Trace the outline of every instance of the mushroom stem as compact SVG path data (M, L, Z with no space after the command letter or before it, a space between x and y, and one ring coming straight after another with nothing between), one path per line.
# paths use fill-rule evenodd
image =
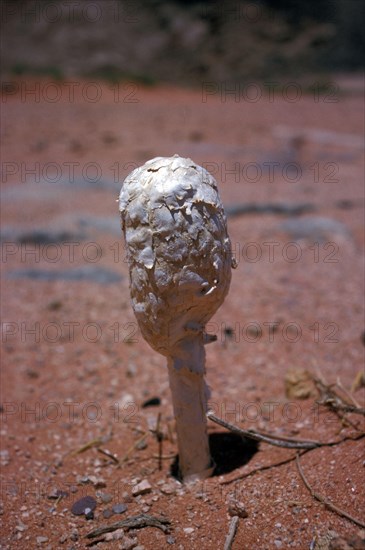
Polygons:
M185 347L187 353L174 357L168 358L168 365L169 379L176 425L179 455L179 468L181 477L186 482L204 479L212 474L214 466L210 455L206 416L209 391L204 379L205 367L205 351L200 338L189 342Z

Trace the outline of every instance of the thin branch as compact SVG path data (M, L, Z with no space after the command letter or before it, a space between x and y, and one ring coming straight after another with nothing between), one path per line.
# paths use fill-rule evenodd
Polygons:
M324 401L318 403L328 405L333 409L338 410L344 412L356 414L363 415L365 416L365 409L357 407L353 405L340 403L336 401L329 398L328 398Z
M353 403L354 400L343 387L341 383L338 380L337 384L327 384L323 378L313 376L313 380L320 394L320 399L319 404L326 405L330 407L334 412L345 412L357 414L361 415L365 415L365 409L354 405L346 401L337 393L331 388L336 385L349 397L349 398Z
M102 454L110 458L115 464L119 465L119 460L114 454L107 450L99 447L97 447L97 451Z
M210 411L207 412L207 417L214 422L239 435L276 446L291 449L313 449L322 445L319 441L307 440L291 439L274 435L265 434L252 430L245 430L225 421L222 419L216 416Z
M349 514L332 503L324 497L313 490L305 476L301 466L298 453L296 456L296 463L298 471L303 482L306 487L311 494L313 498L314 498L326 506L330 510L334 512L340 516L344 517L359 526L365 529L365 523L355 518Z
M337 387L341 389L346 396L352 403L357 409L361 409L361 407L355 398L343 385L339 377L337 379L337 384L336 382Z
M114 523L102 526L86 534L85 537L92 539L117 530L122 529L128 530L133 529L137 529L147 527L155 527L166 533L169 533L171 521L166 518L161 516L155 516L144 514L139 514Z
M68 453L69 456L74 456L78 454L80 454L94 447L97 447L103 443L103 438L99 437L92 440L84 444L80 447Z
M227 535L224 547L224 550L231 550L234 538L236 534L239 521L239 517L237 516L233 516L230 523L228 535Z

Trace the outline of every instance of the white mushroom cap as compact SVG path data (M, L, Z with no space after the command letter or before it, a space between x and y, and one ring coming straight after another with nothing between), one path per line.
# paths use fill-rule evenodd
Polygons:
M226 218L218 193L216 181L208 172L191 160L174 155L170 158L156 157L130 173L124 182L120 193L119 202L130 270L130 284L133 309L144 337L155 350L166 356L179 356L192 336L203 332L205 325L223 302L229 288L231 277L231 247L226 227Z

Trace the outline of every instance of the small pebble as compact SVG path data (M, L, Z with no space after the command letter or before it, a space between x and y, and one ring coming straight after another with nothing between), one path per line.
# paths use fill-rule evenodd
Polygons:
M124 537L122 543L120 546L120 550L131 550L137 546L138 545L138 541L137 538L132 538L125 536Z
M71 533L70 538L73 542L76 542L79 538L78 530L77 529L73 529Z
M122 503L118 503L112 507L112 510L114 514L120 514L124 513L127 509L127 507L126 505Z
M148 447L147 441L144 439L140 440L135 446L137 450L142 450Z
M108 493L100 493L100 496L99 494L101 501L105 504L107 504L112 501L112 495Z
M113 514L112 510L110 509L107 509L103 510L103 516L105 519L109 519Z
M88 520L93 520L94 518L94 514L93 510L89 509L91 508L86 508L85 511L85 519Z
M93 497L89 496L86 496L75 502L72 506L71 511L74 515L84 515L88 509L91 513L96 507L96 501Z
M131 378L135 376L137 372L137 369L135 364L130 362L128 365L127 370L127 376Z
M143 480L132 488L132 492L133 496L136 496L146 494L152 491L152 487L147 479Z
M231 500L229 503L228 508L228 512L231 517L236 516L240 517L241 518L247 518L248 514L245 508L243 503L236 500Z
M106 483L104 479L103 478L99 478L93 475L89 475L87 479L98 489L99 488L104 488L106 487Z
M42 544L48 541L48 537L44 536L37 536L36 538L37 544Z
M172 495L176 493L176 488L174 485L166 483L167 484L162 485L160 489L162 493L168 495Z
M189 534L188 535L193 533L195 529L191 527L187 527L189 528L184 528L183 530L185 534Z
M109 542L115 540L119 540L123 538L124 537L124 533L123 529L118 529L113 532L105 534L105 541Z
M125 503L129 503L133 502L133 500L131 496L128 492L124 491L122 494L122 496L124 500Z

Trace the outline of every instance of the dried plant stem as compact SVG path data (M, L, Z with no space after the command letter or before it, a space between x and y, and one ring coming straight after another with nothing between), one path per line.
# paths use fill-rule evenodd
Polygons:
M355 398L343 385L339 377L338 376L336 385L341 389L346 396L357 409L361 409L361 407Z
M229 528L229 531L225 541L224 550L231 550L234 538L236 534L238 526L239 521L239 517L238 516L234 516L231 520Z
M171 522L167 518L160 516L154 516L146 514L139 514L111 524L102 526L86 534L85 537L91 539L102 536L107 533L115 531L119 529L126 529L124 530L137 529L147 527L154 527L159 529L166 533L169 532Z
M245 437L270 444L276 446L291 449L313 449L322 445L319 441L303 440L286 438L273 435L265 434L252 430L245 430L223 420L215 415L210 411L207 411L207 418L231 431Z
M298 471L303 482L306 487L311 494L313 498L314 498L326 506L330 510L343 517L344 517L359 526L365 529L365 523L355 518L349 514L345 511L333 504L323 496L315 492L309 483L303 472L300 462L298 453L296 459L296 463Z
M69 453L69 456L74 456L78 454L80 454L94 447L97 447L104 442L102 438L96 438L86 443L80 447Z
M313 380L320 394L320 401L317 403L327 406L336 413L352 413L365 416L365 409L355 405L356 402L351 395L350 396L340 382L336 384L352 402L351 404L347 402L337 393L333 389L334 384L327 384L322 377L313 377Z
M99 447L98 446L97 451L100 453L110 458L115 464L119 465L119 460L114 454L109 451L105 449L102 449Z

